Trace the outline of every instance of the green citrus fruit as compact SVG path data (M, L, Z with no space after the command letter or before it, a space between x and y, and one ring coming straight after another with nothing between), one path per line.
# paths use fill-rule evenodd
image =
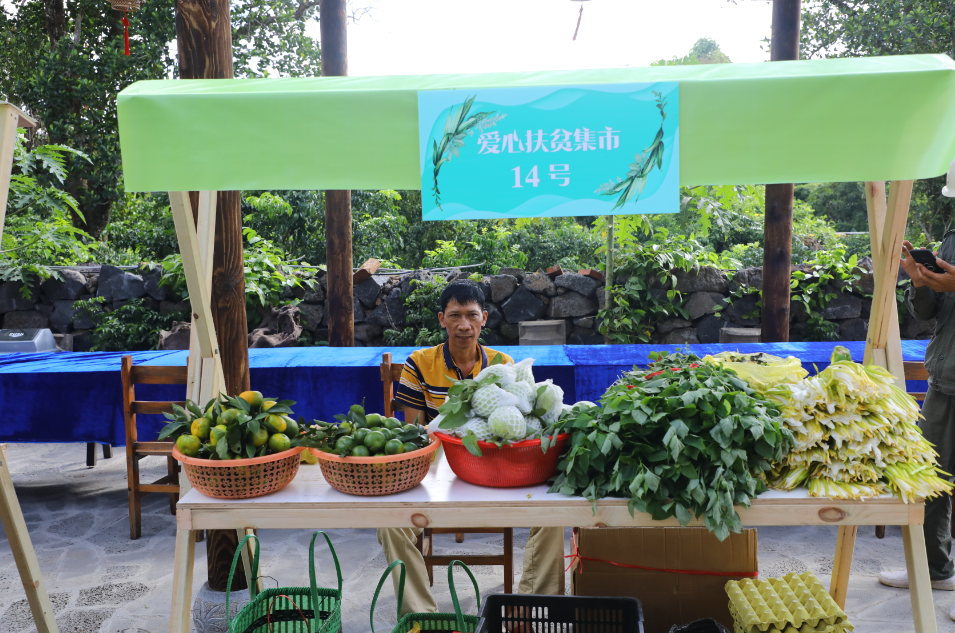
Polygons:
M388 440L386 438L384 434L380 431L372 431L367 434L364 440L364 444L372 453L381 451Z
M238 397L244 400L253 408L262 407L264 400L262 393L257 391L246 391L241 393Z
M373 413L365 415L365 421L368 427L378 427L382 426L384 418L379 414Z
M353 429L353 425L351 423L347 422L343 422L339 425L339 429L346 432L346 433L350 433Z
M388 455L393 455L400 454L405 452L404 446L402 442L396 439L392 439L387 442L384 447L384 452Z
M365 415L365 410L363 406L355 404L350 407L350 411L359 415Z
M344 436L337 439L335 447L335 452L338 453L346 452L350 452L354 445L356 440L350 436Z
M403 426L400 428L401 433L405 433L411 431L416 431L416 426L411 424L407 424Z
M262 407L261 406L262 411L267 411L276 404L276 401L272 400L267 400L263 402Z
M351 450L351 456L356 457L369 457L371 454L368 448L361 445L356 445Z
M285 433L287 426L285 419L278 415L269 414L266 419L267 423L273 428L276 433Z
M189 457L193 457L197 456L202 444L199 439L192 435L184 434L179 437L176 442L177 447L182 454Z
M406 442L403 444L404 450L405 453L413 451L418 450L419 447L418 447L414 444L410 442Z
M265 428L260 426L257 432L251 434L250 440L254 447L258 448L266 444L269 440L269 433Z
M196 419L192 422L191 429L192 435L201 440L205 440L209 438L211 423L207 418L202 417Z
M224 424L220 424L210 430L210 442L212 446L216 446L218 441L225 436L228 429Z
M286 423L286 428L283 432L290 437L297 437L300 433L300 429L298 423L286 416L281 416Z
M375 430L380 433L384 436L386 441L394 439L394 432L388 429L382 427Z
M236 409L224 409L220 414L218 420L219 424L226 425L231 425L237 422L242 412Z
M290 449L290 439L285 435L281 433L276 433L269 437L268 444L270 450L274 453L279 453Z
M400 428L403 424L395 418L385 418L383 422L383 426L388 429L392 429L392 430Z
M356 443L363 444L365 439L369 432L367 429L359 429L353 432L353 436Z

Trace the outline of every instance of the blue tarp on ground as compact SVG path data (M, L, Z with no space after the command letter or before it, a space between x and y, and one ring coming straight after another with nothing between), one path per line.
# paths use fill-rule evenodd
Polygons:
M5 406L6 415L0 420L0 441L73 442L96 442L124 445L120 368L122 353L0 354L0 400ZM392 352L394 362L402 362L414 348L338 348L317 347L250 350L250 375L252 388L267 394L297 401L294 411L308 419L329 419L363 399L370 410L382 411L383 403L379 369L382 352ZM552 379L565 390L565 401L597 400L614 380L634 365L647 365L649 352L679 348L665 345L623 345L615 346L514 346L497 348L518 360L534 357L536 380ZM835 343L790 343L774 344L693 345L692 352L702 355L734 350L798 356L810 372L827 365ZM158 365L186 365L187 352L131 352L135 364ZM138 385L137 398L145 400L184 400L183 386ZM139 416L140 439L152 440L164 422L161 416ZM903 341L904 360L923 360L927 341ZM862 359L864 342L838 343L847 347L857 361ZM925 382L909 384L910 390L926 390Z

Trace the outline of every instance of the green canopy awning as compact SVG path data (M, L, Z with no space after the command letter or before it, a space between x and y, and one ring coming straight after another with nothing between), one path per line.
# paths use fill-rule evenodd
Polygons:
M794 182L904 180L937 176L946 171L955 153L955 62L945 55L908 56L742 64L457 75L322 78L138 81L118 95L118 115L126 191L361 189L420 189L417 92L423 90L667 81L680 82L680 180L683 185Z

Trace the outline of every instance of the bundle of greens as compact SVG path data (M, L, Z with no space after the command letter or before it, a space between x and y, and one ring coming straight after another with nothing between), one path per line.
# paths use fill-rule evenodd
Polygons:
M629 497L630 514L637 510L649 513L658 521L673 516L684 526L694 517L704 516L705 525L721 540L742 528L734 505L748 507L752 498L767 489L759 475L771 469L771 463L781 460L792 445L792 434L778 423L778 410L731 370L705 362L690 354L651 354L655 362L645 371L634 369L611 386L601 399L601 406L577 406L563 414L559 423L544 432L561 431L573 433L569 451L560 459L559 474L550 491L583 496L593 501L606 497Z
M864 366L853 362L847 349L836 346L829 366L817 374L796 383L756 388L780 408L785 424L795 435L795 449L775 465L768 478L771 487L789 490L801 485L807 486L811 496L851 499L893 493L906 502L919 498L930 498L952 489L952 485L938 476L936 454L917 427L920 411L917 402L894 384L894 376L882 367L872 364Z
M504 363L502 354L498 354L475 378L456 381L448 391L448 398L439 409L439 414L430 424L430 429L462 438L466 448L477 457L482 455L478 441L493 443L500 447L511 443L540 437L544 425L556 423L564 410L562 389L549 380L535 383L532 371L533 359L526 359L516 364Z

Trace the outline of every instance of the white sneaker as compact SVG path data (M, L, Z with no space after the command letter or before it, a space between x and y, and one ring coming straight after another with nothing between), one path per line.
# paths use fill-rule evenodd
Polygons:
M907 571L886 571L880 572L878 579L881 584L892 587L901 588L909 588L909 581L907 575ZM931 586L933 590L938 590L955 591L955 576L944 580L931 581ZM955 619L955 605L951 613L953 621Z

